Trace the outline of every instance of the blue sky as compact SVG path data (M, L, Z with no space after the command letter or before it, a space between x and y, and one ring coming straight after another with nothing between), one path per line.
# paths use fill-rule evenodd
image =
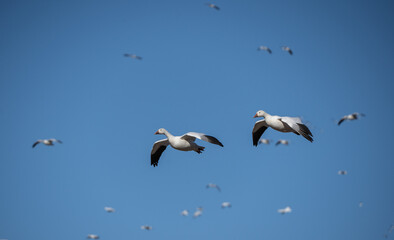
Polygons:
M84 239L90 233L99 234L101 239L294 239L381 239L394 220L393 163L393 120L394 4L390 1L311 1L217 1L220 11L209 8L204 1L106 1L102 0L66 1L20 1L2 0L0 4L0 173L0 238L12 240L33 239ZM290 146L252 146L251 131L256 120L252 117L260 108L272 114L303 117L316 139L312 144L299 136L267 130L263 136L272 140L289 139ZM193 130L215 136L224 144L224 148L204 142L197 143L207 148L202 155L167 148L156 168L150 167L150 153L153 142L163 138L153 133L162 126L177 136ZM366 117L337 126L336 122L343 116L357 111L365 113ZM45 138L58 138L64 142L53 147L41 145L31 148L35 140ZM193 213L198 206L204 207L203 216L197 219L179 216L182 210L187 209ZM221 193L204 188L208 182L217 183L222 189ZM292 206L293 213L281 216L276 209ZM266 45L274 51L271 55L256 50L259 45ZM144 57L142 61L123 57L123 53L133 53ZM234 206L230 209L220 209L220 203L228 200ZM280 50L284 44L293 48L294 56ZM144 224L153 225L152 232L141 231L139 227ZM117 212L108 215L104 210L104 206L113 206ZM337 170L348 170L347 176L337 176Z

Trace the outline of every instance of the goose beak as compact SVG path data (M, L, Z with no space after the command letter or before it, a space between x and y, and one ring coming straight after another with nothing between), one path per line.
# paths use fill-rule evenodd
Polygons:
M157 131L153 134L158 135L159 133L159 131Z
M254 118L258 117L257 113L252 117Z

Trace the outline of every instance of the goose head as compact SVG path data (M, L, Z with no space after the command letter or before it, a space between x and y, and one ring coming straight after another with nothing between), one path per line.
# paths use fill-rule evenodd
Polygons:
M165 134L166 130L163 128L161 128L155 132L155 135L161 134Z
M254 116L254 118L259 117L265 117L266 114L267 113L262 110L260 110L258 111L257 112Z

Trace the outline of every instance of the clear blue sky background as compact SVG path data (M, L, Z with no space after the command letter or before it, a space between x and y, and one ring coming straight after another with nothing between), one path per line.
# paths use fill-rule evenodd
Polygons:
M217 11L206 6L204 1L158 0L136 1L73 0L61 1L23 1L1 0L0 9L0 237L12 240L39 239L84 239L90 233L98 234L103 239L316 239L324 240L381 239L394 220L393 164L394 42L394 3L389 0L372 1L340 0L327 1L301 0L250 1L220 0L215 2L222 10ZM312 144L299 136L267 130L264 136L273 140L290 139L290 146L252 146L251 131L256 120L251 118L259 108L273 114L302 117L316 137ZM225 148L199 141L207 150L201 155L167 148L156 168L150 167L150 153L153 142L163 138L153 133L162 126L177 136L192 130L216 136ZM344 115L356 111L366 113L366 118L336 126L336 122ZM30 146L38 139L57 138L64 142L53 147L39 145L34 149ZM204 215L197 219L179 216L183 208L193 212L200 206L204 207ZM256 50L259 45L267 45L274 51L271 55ZM222 193L204 187L210 181L222 187ZM292 206L293 213L281 216L276 209ZM143 57L142 61L123 57L123 53L134 53ZM289 45L294 51L293 57L279 48L283 45ZM220 203L229 200L234 206L230 209L220 209ZM153 225L153 230L149 232L140 230L142 224ZM105 213L104 206L113 206L117 211L112 214ZM337 176L337 170L348 170L347 176Z

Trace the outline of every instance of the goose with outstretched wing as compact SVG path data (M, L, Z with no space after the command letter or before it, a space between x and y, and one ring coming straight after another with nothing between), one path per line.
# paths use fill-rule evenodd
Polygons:
M168 145L171 145L175 149L182 151L194 151L200 154L204 151L205 147L197 145L195 142L196 139L199 139L223 147L223 144L219 140L212 136L206 135L202 133L190 132L185 134L181 136L174 136L165 129L161 128L154 134L161 134L166 135L167 139L160 140L154 143L151 153L151 163L154 167L158 165L158 160L159 162L160 157Z

